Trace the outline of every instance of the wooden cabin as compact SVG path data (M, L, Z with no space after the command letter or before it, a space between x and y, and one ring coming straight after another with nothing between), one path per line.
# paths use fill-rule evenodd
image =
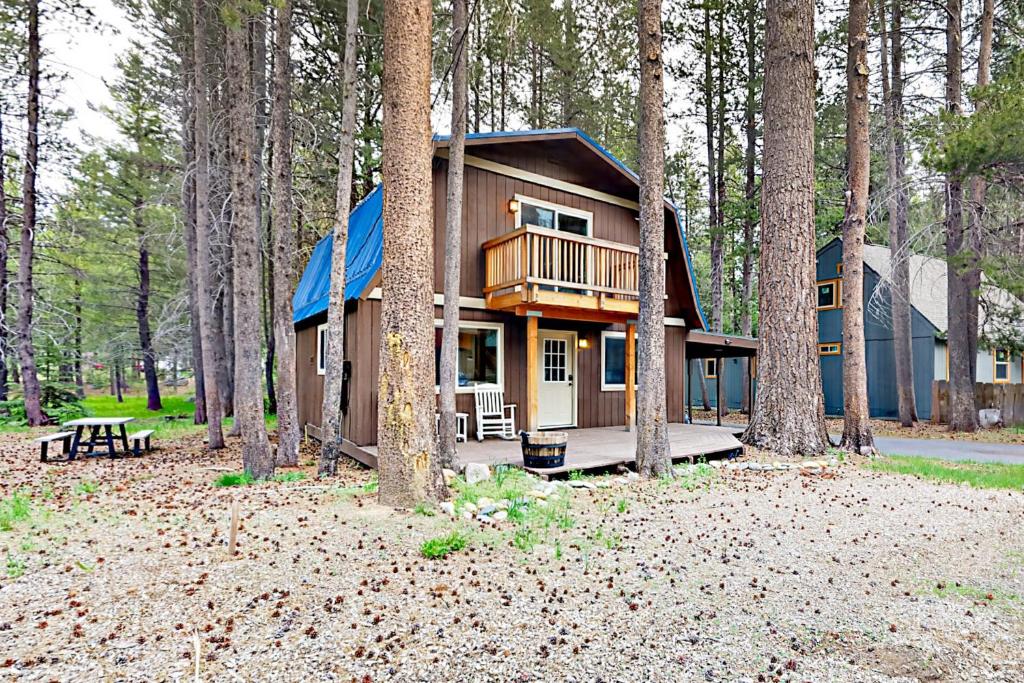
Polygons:
M516 429L587 428L630 424L635 410L635 372L634 335L638 309L638 176L587 135L576 129L560 129L467 135L462 230L458 410L468 414L470 439L475 438L473 385L490 382L502 386L506 403L518 404ZM352 212L347 257L345 356L352 363L345 404L344 431L348 440L361 447L376 444L383 189L379 185ZM665 226L667 415L672 423L685 421L684 369L688 334L700 332L709 341L678 210L667 200L664 205ZM294 297L300 422L310 428L320 424L332 236L326 235L315 248ZM433 171L436 347L440 351L448 139L439 136L434 143Z

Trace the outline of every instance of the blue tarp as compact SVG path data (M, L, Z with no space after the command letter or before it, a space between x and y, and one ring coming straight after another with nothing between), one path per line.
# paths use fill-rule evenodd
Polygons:
M381 267L383 251L382 206L383 195L382 184L378 186L359 203L350 216L346 258L346 277L345 300L357 299ZM328 233L314 248L295 293L293 300L294 311L293 320L297 323L327 310L329 300L330 278L333 243L333 233Z
M378 185L355 209L350 218L348 247L346 255L347 277L345 300L358 298L377 272L382 262L383 241L382 220L382 186ZM327 310L329 295L329 278L331 269L332 235L328 234L316 245L293 298L294 314L293 320L297 323ZM590 145L609 161L638 182L638 176L610 152L577 127L519 131L502 131L468 134L466 140L494 139L563 133L576 135ZM671 205L684 254L696 307L705 330L708 328L700 300L687 242L677 207ZM435 135L434 140L447 140L448 136Z

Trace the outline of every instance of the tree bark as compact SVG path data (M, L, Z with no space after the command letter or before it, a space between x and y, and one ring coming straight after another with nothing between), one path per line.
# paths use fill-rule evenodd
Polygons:
M195 181L195 138L194 134L195 116L195 87L190 77L194 78L195 68L192 44L182 48L183 87L190 93L183 100L181 122L181 135L186 177L182 187L183 228L186 257L190 336L195 395L194 406L194 425L207 423L205 391L205 375L202 356L202 341L198 302L196 226Z
M705 3L703 8L704 28L703 40L704 60L704 78L703 89L708 177L708 221L710 241L711 270L712 330L719 333L722 328L722 317L724 305L723 287L724 254L719 217L719 205L715 145L716 121L715 115L713 61L714 43L711 28L711 14L710 3Z
M971 283L970 271L973 266L974 255L964 230L962 178L955 172L949 172L945 179L945 216L947 267L948 346L950 359L949 400L949 427L951 431L975 431L978 425L974 394L975 378L972 374L972 342L970 305ZM961 115L962 89L962 11L961 0L946 0L945 111L954 117Z
M757 0L748 0L746 11L746 28L745 45L747 66L744 114L745 150L744 157L745 185L744 189L745 205L743 227L743 248L740 331L743 336L752 337L753 330L751 306L753 296L754 242L757 218L755 208L756 190L756 149L757 129L756 122L757 90ZM742 370L745 386L753 382L751 360L745 356L742 360ZM750 413L750 391L743 390L741 400L741 412Z
M217 350L223 339L219 332L215 290L214 255L211 244L212 227L209 202L210 184L209 103L208 97L206 44L207 34L206 0L194 0L193 15L193 52L194 56L193 103L193 125L195 165L194 175L196 252L196 286L201 344L202 364L206 374L203 388L206 406L208 447L212 450L222 448L224 444L222 426L223 408L220 390L223 385L225 369L222 356L218 357Z
M449 144L445 238L444 297L442 343L440 361L440 422L438 439L439 459L443 467L456 469L456 395L458 367L459 301L461 281L463 182L466 123L466 40L468 1L464 0L453 0L452 54L453 58L451 134Z
M715 332L724 333L724 284L726 232L725 228L724 209L726 191L725 178L726 95L725 77L726 73L726 37L724 20L725 12L724 4L719 4L717 11L717 37L716 45L717 63L717 96L716 119L717 131L716 150L716 197L718 204L716 215L716 230L714 234L717 239L718 247L717 254L713 254L712 274L718 273L716 298L718 312ZM716 383L716 403L720 415L724 416L729 414L726 384L722 364L717 367L719 379Z
M136 317L147 396L147 410L158 411L162 409L156 363L149 320L149 303L151 283L148 246L146 240L143 216L144 201L141 195L136 195L133 204L133 215L136 232L138 255L137 271L138 277L138 288L136 304Z
M672 476L668 435L665 369L664 297L665 291L664 258L665 247L664 168L664 149L665 137L663 113L664 99L661 0L640 0L638 18L640 76L639 117L640 239L639 269L638 366L636 463L640 476Z
M322 446L318 470L321 475L335 475L343 444L343 417L341 409L345 347L344 333L347 248L348 232L351 204L357 98L358 94L356 63L358 43L358 1L351 0L347 7L344 55L340 62L343 93L341 129L338 144L338 170L336 186L336 212L333 237L327 336L326 365L322 411Z
M40 386L38 378L32 337L33 325L33 265L36 222L36 187L39 141L38 137L40 88L39 0L27 0L28 46L28 86L26 126L27 134L22 190L23 194L22 222L19 257L19 297L17 331L21 369L23 394L28 426L40 426L46 419L40 407Z
M743 437L745 443L784 455L819 456L828 446L818 356L814 227L814 127L815 105L814 47L814 0L768 0L766 7L763 169L761 197L762 235L759 286L760 315L759 384L752 417Z
M881 34L880 64L882 74L883 110L887 132L886 150L888 191L887 199L889 240L892 269L890 288L890 309L894 343L894 351L899 417L902 426L909 427L917 420L913 365L910 290L910 252L907 211L909 199L904 179L905 153L902 94L903 90L902 63L902 0L893 0L891 40L887 40L884 0L879 1L879 23ZM892 61L890 71L888 46L891 41Z
M226 66L229 95L228 117L229 145L231 153L232 229L235 354L235 420L242 435L242 456L244 469L256 478L265 478L273 474L275 464L266 432L261 361L259 251L260 229L257 223L255 165L253 158L253 143L254 129L251 70L246 42L246 29L250 20L243 0L227 0L222 11L226 25Z
M848 185L845 220L843 226L843 286L842 291L844 428L840 447L857 454L872 452L874 448L868 403L864 321L863 260L870 172L869 119L867 46L868 0L850 0L848 20L847 88L846 101L847 114L846 131Z
M0 105L0 401L8 401L8 386L9 380L8 369L11 350L9 346L8 335L7 305L9 238L9 229L8 222L9 216L6 191L6 150L3 134L3 109Z
M278 372L277 392L278 440L276 459L278 465L298 465L299 442L301 435L297 409L296 354L292 298L292 288L294 280L295 235L292 224L292 178L291 77L292 0L282 0L276 9L271 130L273 151L272 172L271 219L274 237L273 260L273 334Z
M429 112L432 7L430 0L385 0L383 103L384 248L382 274L381 334L378 415L379 495L381 503L397 507L412 507L421 501L440 500L446 493L435 452L434 381L432 174L432 148Z

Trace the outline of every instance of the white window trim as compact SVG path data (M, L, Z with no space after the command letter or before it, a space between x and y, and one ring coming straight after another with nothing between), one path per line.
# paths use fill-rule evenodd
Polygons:
M600 344L601 362L600 370L601 386L601 392L610 392L625 391L625 384L609 384L605 383L605 375L606 351L605 338L614 338L625 339L626 333L622 331L605 330L601 332ZM638 333L634 333L634 338L638 340Z
M524 195L516 194L515 199L520 202L520 210L515 213L516 218L515 225L517 229L522 227L522 204L525 203L552 210L558 213L586 219L587 221L587 237L593 237L593 213L588 211L577 209L563 205L536 199ZM556 215L555 226L553 229L557 229L557 217Z
M326 375L326 369L325 364L321 366L321 359L326 360L325 350L321 348L327 329L328 325L325 323L317 326L316 336L317 334L316 357L316 369L317 375L322 376Z
M504 324L491 322L477 321L461 321L460 319L458 326L460 330L475 330L479 329L492 330L496 330L498 334L497 345L498 352L497 363L497 386L504 391ZM461 387L456 386L456 394L472 394L474 391L474 386ZM441 319L435 319L434 324L435 328L443 328L444 321ZM439 385L435 385L435 393L439 393L440 388Z
M993 348L991 352L992 353L993 373L993 384L1009 384L1012 380L1012 356L1008 349ZM1005 379L998 378L998 370L999 366L1005 366L1006 370L1006 375ZM998 361L998 353L1003 350L1006 360L1001 362Z

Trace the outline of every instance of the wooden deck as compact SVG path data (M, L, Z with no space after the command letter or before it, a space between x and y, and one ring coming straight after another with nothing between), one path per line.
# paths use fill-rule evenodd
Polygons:
M601 470L614 468L619 465L632 466L635 461L635 432L626 432L622 426L567 430L569 436L565 467L531 471L541 475L556 476L575 470ZM669 427L670 446L673 460L707 457L723 457L743 448L730 427L671 423ZM492 465L503 464L523 466L520 441L516 440L508 441L496 438L489 438L480 443L471 437L469 442L457 444L460 463L478 462ZM375 446L365 446L364 450L376 458L377 450Z

